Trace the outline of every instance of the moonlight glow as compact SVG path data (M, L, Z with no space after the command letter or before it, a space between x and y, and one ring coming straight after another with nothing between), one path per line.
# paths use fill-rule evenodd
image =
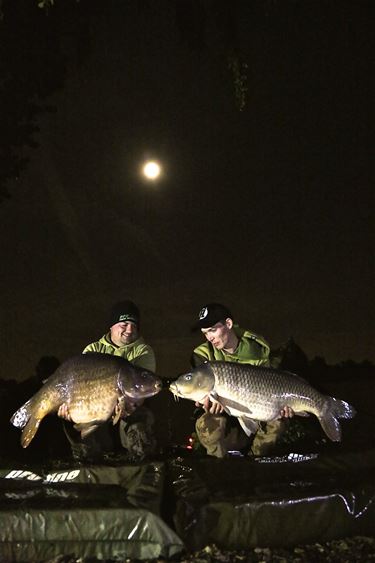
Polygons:
M145 163L143 167L143 173L146 178L150 180L155 180L160 176L161 172L161 168L159 164L157 162L153 161L148 161L150 162Z

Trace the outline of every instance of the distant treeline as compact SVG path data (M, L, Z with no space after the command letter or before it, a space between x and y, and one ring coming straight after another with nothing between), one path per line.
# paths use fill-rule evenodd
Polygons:
M363 379L375 377L375 366L370 360L365 360L358 362L349 359L334 365L329 365L323 357L317 356L310 361L307 356L300 346L291 337L285 345L271 352L272 364L276 367L297 373L305 377L312 382L315 380L340 378L345 379L359 378Z

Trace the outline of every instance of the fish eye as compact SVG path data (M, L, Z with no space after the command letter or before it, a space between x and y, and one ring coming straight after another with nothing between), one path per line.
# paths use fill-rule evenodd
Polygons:
M190 381L192 378L191 374L187 374L186 376L185 374L185 379L186 381Z

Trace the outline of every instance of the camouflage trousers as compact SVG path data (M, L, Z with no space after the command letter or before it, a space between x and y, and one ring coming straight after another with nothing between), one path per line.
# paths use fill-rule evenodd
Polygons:
M227 456L229 450L249 451L254 455L269 455L284 430L284 421L280 419L261 425L255 435L247 437L237 421L233 424L233 418L229 421L230 417L226 415L214 415L206 413L197 419L195 427L197 435L201 444L205 447L208 455L220 458Z
M141 406L132 414L126 418L119 421L119 434L122 447L126 450L130 458L136 460L141 460L150 455L155 454L157 445L154 433L154 415L148 408Z
M102 425L85 439L81 439L80 434L73 427L71 423L63 421L64 431L70 443L73 457L77 460L82 461L96 460L102 458L104 454L112 454L117 451L125 454L130 461L141 461L146 457L156 452L156 441L154 433L154 417L151 411L144 406L140 406L129 416L124 419L120 419L119 424L114 427L110 421Z
M115 446L113 433L110 423L106 423L98 427L98 429L88 435L86 438L82 439L80 433L76 431L71 423L64 420L63 425L64 432L70 444L73 458L78 461L95 461L101 458L106 453L113 451Z

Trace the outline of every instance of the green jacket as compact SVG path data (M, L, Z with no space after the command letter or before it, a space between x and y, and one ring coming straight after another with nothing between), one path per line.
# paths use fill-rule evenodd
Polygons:
M194 349L191 361L193 368L199 365L206 361L220 361L235 362L256 365L269 365L269 361L270 347L264 338L251 332L235 326L234 329L236 334L239 339L239 343L236 351L232 354L226 353L225 351L217 349L208 341L200 345Z
M135 365L155 372L156 364L155 355L151 346L147 345L142 337L139 337L136 341L131 344L122 346L119 347L113 344L110 338L110 331L97 341L90 344L84 348L83 353L94 352L104 353L122 357Z

